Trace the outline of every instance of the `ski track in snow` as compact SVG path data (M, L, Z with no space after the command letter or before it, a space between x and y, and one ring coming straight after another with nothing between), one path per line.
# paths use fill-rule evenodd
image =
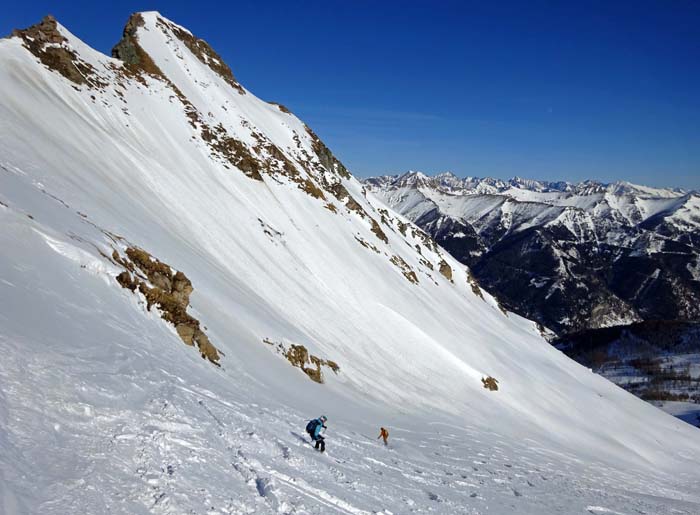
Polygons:
M184 352L178 360L135 345L150 317L138 318L141 311L109 317L109 308L67 301L78 295L68 295L53 311L84 332L94 326L111 335L98 347L76 339L74 348L23 344L20 335L0 335L1 426L0 487L2 513L39 513L51 515L94 512L97 506L110 513L139 514L337 513L350 514L375 513L604 513L691 514L700 512L700 504L682 500L688 496L642 473L627 472L586 461L533 439L514 440L477 426L440 423L418 417L392 426L388 448L360 428L330 420L327 455L316 452L303 434L305 421L296 410L218 371L219 381L207 386L195 382L202 372L192 375L192 360L211 377L211 366ZM70 267L91 263L93 259L36 230L32 232L57 251L55 259ZM55 268L25 259L17 276L44 285ZM84 266L85 273L104 285L104 266ZM42 462L41 474L32 476L33 491L26 491L25 474L37 474L29 465ZM50 300L69 286L36 288ZM41 404L28 404L38 390L43 393ZM8 288L17 283L24 289L26 281L15 280L2 283ZM70 273L63 280L83 291ZM165 326L157 325L164 337L172 333ZM90 317L98 317L101 325L90 323Z
M327 434L328 454L317 453L302 434L305 421L284 406L246 403L243 399L222 398L195 385L163 376L151 380L140 410L89 408L85 402L67 402L48 392L46 403L61 402L56 428L46 428L52 438L81 439L79 462L85 465L78 477L59 479L43 493L48 498L38 506L41 514L81 513L94 495L113 513L214 513L340 513L344 514L397 513L633 513L664 514L697 513L700 505L661 496L663 489L634 474L624 474L601 465L583 464L576 458L552 452L529 441L518 444L501 439L496 432L487 436L474 427L393 428L388 448L349 428L330 425ZM83 398L97 398L104 393L84 383L78 388ZM138 378L125 374L113 379L134 384ZM4 382L14 395L23 385ZM9 366L0 368L5 381ZM656 497L636 492L656 492ZM6 340L0 347L7 351Z

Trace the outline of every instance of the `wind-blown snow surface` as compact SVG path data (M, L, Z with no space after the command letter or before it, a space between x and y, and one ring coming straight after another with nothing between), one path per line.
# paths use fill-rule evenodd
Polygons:
M696 513L700 508L699 431L657 410L573 362L547 344L530 321L500 311L491 296L477 297L468 282L466 269L442 251L397 228L402 217L385 211L386 243L373 232L368 218L382 219L355 179L334 176L368 215L363 217L326 191L325 201L310 195L285 178L266 174L256 182L211 153L171 86L155 77L123 81L121 100L112 81L101 90L77 85L41 64L16 38L0 41L0 439L0 512L13 513L455 513ZM318 162L310 137L299 119L230 86L200 60L152 13L145 13L138 41L162 71L208 122L221 123L234 138L253 145L256 132L276 144L303 174L303 150ZM106 256L128 244L140 246L189 277L194 287L190 308L224 356L218 369L181 342L173 328L114 280L122 269ZM306 345L313 354L338 362L340 374L326 373L326 384L316 384L261 342L263 338ZM106 80L116 78L122 63L91 50L59 25L70 46ZM323 413L329 417L328 455L318 454L303 440L305 420ZM389 260L398 255L418 274L415 285ZM479 379L489 374L500 380L499 392L485 391ZM391 430L389 449L374 440L381 424ZM435 270L443 259L452 267L452 282Z

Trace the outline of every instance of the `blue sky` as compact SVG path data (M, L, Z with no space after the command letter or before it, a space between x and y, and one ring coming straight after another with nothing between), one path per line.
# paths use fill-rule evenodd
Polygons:
M144 0L140 2L55 2L29 1L6 4L0 23L2 33L34 23L49 12L88 44L107 53L120 37L124 23L132 11L157 10L209 42L222 55L242 83L260 97L285 104L312 127L356 175L363 176L414 169L432 173L448 170L460 175L531 178L574 181L589 178L606 181L625 180L646 184L700 189L700 0L546 2L537 0L512 2L410 2L369 1L249 2L165 2Z

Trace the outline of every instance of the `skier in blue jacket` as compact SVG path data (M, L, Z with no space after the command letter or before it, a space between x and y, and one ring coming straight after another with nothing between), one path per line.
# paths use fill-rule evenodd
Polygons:
M321 434L321 430L327 429L325 422L327 421L327 417L323 414L321 417L312 420L308 423L306 428L307 432L315 442L315 449L320 450L320 452L325 452L325 442L324 438Z

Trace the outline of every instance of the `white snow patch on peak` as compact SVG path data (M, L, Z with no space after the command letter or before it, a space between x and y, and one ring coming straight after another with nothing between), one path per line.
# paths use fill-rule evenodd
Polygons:
M625 181L618 181L608 186L610 190L619 194L631 193L634 194L641 194L646 196L663 197L675 197L687 194L687 192L680 188L658 188L641 185Z
M190 35L194 35L185 26L180 25L165 17L158 11L145 11L137 13L144 19L145 26L152 28L158 27L156 26L159 19L178 28Z
M172 21L163 16L160 12L155 10L149 11L140 11L135 14L141 15L145 21L150 21L155 22L159 18L160 18L171 23L173 23Z
M428 175L423 172L411 170L401 175L398 179L401 180L409 180L424 179L428 179L429 177Z

